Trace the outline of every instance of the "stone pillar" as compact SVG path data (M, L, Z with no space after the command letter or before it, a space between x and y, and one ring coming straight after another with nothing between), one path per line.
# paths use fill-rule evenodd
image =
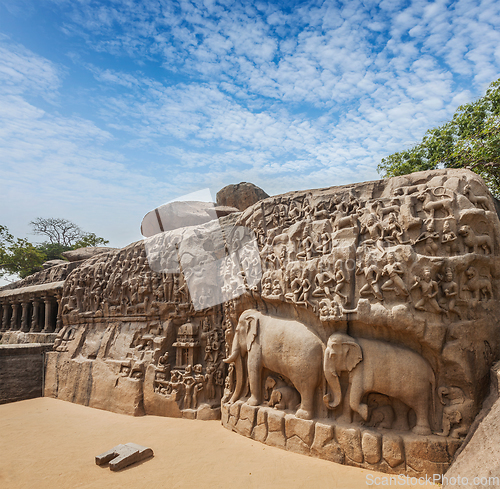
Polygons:
M39 332L41 328L40 329L39 322L39 300L36 298L34 298L33 303L33 309L31 321L31 325L30 332Z
M29 332L30 328L29 322L28 319L28 312L29 302L25 300L23 300L21 304L22 306L21 328L21 331L25 332Z
M55 333L59 333L59 332L62 328L62 310L61 308L62 294L58 294L56 295L57 303L57 315L56 328Z
M50 297L44 297L45 311L45 319L43 333L50 333L54 331L54 328L52 324L52 298Z
M7 331L9 326L8 321L8 317L10 306L9 301L8 303L7 301L3 303L2 314L2 318L1 331Z
M19 303L15 302L12 302L12 315L10 323L10 330L14 332L17 328L18 312L19 307Z

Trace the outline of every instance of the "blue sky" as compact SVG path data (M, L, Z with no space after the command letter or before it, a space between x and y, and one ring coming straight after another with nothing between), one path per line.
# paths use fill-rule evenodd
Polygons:
M140 238L141 218L153 208L176 197L207 187L216 191L228 184L249 180L272 194L293 190L323 187L380 178L375 169L381 158L418 142L426 130L449 119L457 106L481 96L490 82L500 77L500 1L332 1L268 2L141 0L0 0L0 221L16 235L31 237L28 222L38 217L63 217L110 240L111 246L122 246Z

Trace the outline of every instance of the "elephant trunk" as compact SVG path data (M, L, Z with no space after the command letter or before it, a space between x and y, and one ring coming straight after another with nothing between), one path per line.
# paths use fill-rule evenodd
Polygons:
M328 409L333 409L339 405L341 401L341 388L339 378L335 370L330 367L326 354L325 356L324 367L324 371L325 377L333 395L333 400L334 401L330 402L330 395L326 394L323 399Z
M241 357L239 355L234 363L235 367L236 382L235 389L231 398L229 402L233 403L239 399L241 395L243 386L243 363Z
M227 359L223 359L223 362L228 364L233 363L235 363L237 359L238 359L240 355L238 350L234 350L231 354Z

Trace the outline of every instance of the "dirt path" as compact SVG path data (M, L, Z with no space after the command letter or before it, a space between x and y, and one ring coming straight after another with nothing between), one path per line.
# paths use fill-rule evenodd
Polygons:
M368 487L366 476L385 476L378 473L335 464L266 446L228 431L217 421L206 422L148 416L136 418L99 410L48 398L39 398L0 406L0 488L5 489L31 489L118 488L179 489L218 488L230 489L253 488L359 489ZM118 444L133 442L154 448L155 457L116 473L95 464L94 457Z

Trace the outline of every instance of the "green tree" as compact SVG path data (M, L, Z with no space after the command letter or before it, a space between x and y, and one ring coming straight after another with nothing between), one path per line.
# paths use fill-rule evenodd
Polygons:
M16 275L21 279L42 269L42 264L48 260L63 259L62 252L83 247L104 245L109 242L93 233L83 232L77 225L68 220L51 218L47 219L39 218L31 222L34 234L46 236L48 240L38 244L33 244L25 238L16 238L8 231L7 227L0 225L0 277L7 275Z
M41 270L41 266L46 260L46 255L34 245L24 238L15 238L10 234L5 226L0 225L0 277L7 275L16 275L23 278L37 271Z
M451 168L467 168L479 174L484 179L490 190L495 197L500 197L500 79L491 83L485 95L477 101L460 106L455 113L452 120L438 127L428 130L420 143L410 149L395 153L382 160L377 169L383 177L391 177L440 167Z

